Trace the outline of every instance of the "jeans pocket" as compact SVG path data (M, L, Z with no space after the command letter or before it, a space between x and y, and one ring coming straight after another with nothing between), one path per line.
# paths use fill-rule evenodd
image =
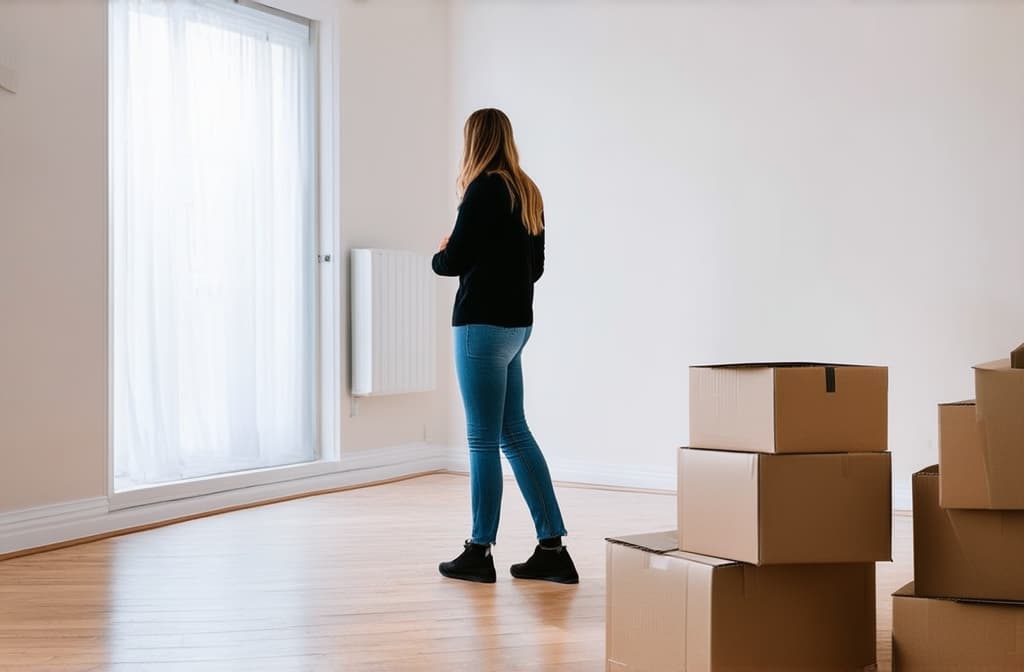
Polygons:
M467 357L473 359L480 359L486 357L487 345L487 335L484 327L480 325L467 325L465 329L465 352Z
M466 356L471 359L509 360L522 345L522 329L502 327L489 325L467 325L465 332L465 348Z

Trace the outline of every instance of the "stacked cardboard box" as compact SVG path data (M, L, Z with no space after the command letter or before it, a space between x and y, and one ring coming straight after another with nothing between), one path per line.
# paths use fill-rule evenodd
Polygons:
M721 670L853 671L873 668L875 661L875 561L891 560L891 467L887 444L887 372L886 368L799 363L693 367L690 371L690 446L679 450L678 527L676 531L609 538L607 550L607 670L713 672Z
M1024 669L1024 345L1010 359L975 366L976 400L939 405L939 464L913 475L914 581L894 594L894 669L904 672L941 669L1003 671Z

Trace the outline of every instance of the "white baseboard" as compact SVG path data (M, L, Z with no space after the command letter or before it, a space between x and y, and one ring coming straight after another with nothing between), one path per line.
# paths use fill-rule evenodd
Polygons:
M279 498L365 484L448 468L448 451L444 448L423 443L361 452L342 458L335 472L198 496L111 510L108 498L98 497L0 514L0 555L126 530L238 506L250 505Z
M72 539L87 537L98 533L91 531L98 528L97 523L105 518L108 512L107 497L96 497L0 514L0 554L38 547Z
M675 491L677 487L677 474L675 470L660 471L653 469L640 469L624 465L599 465L554 459L548 461L553 480L557 481L606 486L656 490ZM895 512L908 513L912 511L912 500L910 484L897 484L893 490L893 508ZM448 458L448 470L468 473L469 465L468 455L464 449L452 449ZM503 473L508 476L511 472L508 462L502 461Z
M249 505L280 498L369 483L438 470L468 472L469 462L465 448L450 449L425 443L366 451L343 458L336 472L181 499L112 510L106 497L92 498L0 514L0 555L126 530L238 506ZM550 459L549 464L553 480L592 485L670 491L676 491L676 470L643 469L622 465L598 465L566 460ZM907 485L896 485L893 494L893 509L908 513L912 508L911 488ZM507 476L511 474L508 464L503 461L503 468Z
M677 484L677 474L674 469L662 470L651 468L644 469L623 465L611 465L593 464L553 458L547 460L552 479L557 481L592 485L668 491L675 492ZM448 462L448 469L457 472L469 472L469 458L465 448L450 451ZM503 472L507 476L512 474L510 466L503 459L502 464Z

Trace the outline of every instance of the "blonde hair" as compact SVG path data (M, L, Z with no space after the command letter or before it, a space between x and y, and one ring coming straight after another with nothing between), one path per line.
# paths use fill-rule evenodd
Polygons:
M539 235L543 230L543 201L539 189L530 177L520 168L518 154L510 121L502 111L491 107L474 111L466 121L464 129L464 149L462 163L457 185L460 199L470 183L482 174L496 174L502 178L510 193L513 211L518 198L521 203L522 220L525 227L531 235Z

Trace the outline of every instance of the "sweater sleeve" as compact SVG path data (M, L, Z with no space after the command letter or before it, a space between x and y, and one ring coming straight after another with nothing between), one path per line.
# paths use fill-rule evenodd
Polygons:
M468 187L458 211L455 225L445 249L435 253L432 262L433 271L438 275L456 277L468 270L479 257L480 235L488 217L489 200L486 193L486 180L477 179Z
M544 270L545 256L545 232L543 228L538 236L531 236L532 266L532 278L533 282L537 282L543 274Z

